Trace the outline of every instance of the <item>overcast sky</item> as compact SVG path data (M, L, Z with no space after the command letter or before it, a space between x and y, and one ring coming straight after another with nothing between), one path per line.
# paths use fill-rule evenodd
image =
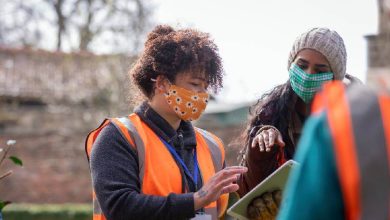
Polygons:
M224 88L219 98L226 101L233 102L243 100L254 99L277 84L283 83L288 80L287 67L288 54L296 37L301 33L312 27L328 27L334 29L343 37L346 47L348 56L347 63L347 72L365 81L367 68L366 45L365 35L377 34L377 0L274 0L270 1L260 0L243 0L239 1L226 0L153 0L156 8L155 13L155 22L174 25L176 27L192 27L210 33L219 47L226 74Z

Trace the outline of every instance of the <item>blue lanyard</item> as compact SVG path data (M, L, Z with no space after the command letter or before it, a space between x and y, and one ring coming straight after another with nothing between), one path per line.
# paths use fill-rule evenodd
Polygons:
M169 151L172 155L180 164L184 170L185 174L189 176L194 182L196 190L197 190L198 174L199 167L198 165L197 158L196 149L194 150L193 157L194 165L193 174L191 174L188 168L185 164L181 157L178 155L176 151L171 145L161 138L160 139L168 149Z

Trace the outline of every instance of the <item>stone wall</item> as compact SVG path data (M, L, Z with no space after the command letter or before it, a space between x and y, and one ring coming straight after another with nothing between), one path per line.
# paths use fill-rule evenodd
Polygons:
M82 106L43 106L2 106L1 112L11 112L17 116L13 124L9 124L3 128L0 137L0 142L2 145L9 139L15 139L17 142L13 149L12 154L16 155L22 159L24 164L23 168L12 166L8 163L9 167L14 170L14 174L4 180L0 184L0 194L2 199L8 199L15 202L52 203L77 202L89 202L91 198L91 187L89 170L84 148L84 141L86 136L90 130L99 125L99 120L107 117L107 109L86 108Z
M7 167L14 169L14 174L0 182L0 191L1 199L17 202L50 203L77 202L91 202L91 187L89 170L84 148L84 140L89 131L97 127L105 117L127 115L131 109L127 71L132 59L120 55L106 56L100 56L79 53L73 54L57 53L19 49L0 48L0 147L5 145L7 139L14 139L18 142L13 148L12 153L23 159L24 165L23 169L16 167L9 163L1 169L0 173L5 171Z
M366 36L367 42L367 57L368 61L367 80L367 84L376 87L380 89L390 90L390 14L388 10L386 13L385 6L385 1L381 0L378 0L378 34L374 35Z
M382 33L384 34L366 36L366 38L368 42L367 46L368 56L368 68L389 67L390 69L390 33L388 34Z

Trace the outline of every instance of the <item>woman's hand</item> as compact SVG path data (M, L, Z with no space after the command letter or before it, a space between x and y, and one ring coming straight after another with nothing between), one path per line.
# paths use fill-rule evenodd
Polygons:
M200 208L204 207L213 202L218 200L222 194L229 193L237 191L239 187L236 181L239 175L247 172L247 168L240 166L231 166L219 171L213 176L209 180L200 190L194 193L195 210L199 210Z
M253 138L251 147L254 148L258 145L260 152L264 152L264 151L268 152L271 151L271 147L277 145L281 147L285 146L282 135L281 134L277 129L273 127L271 127L262 130Z

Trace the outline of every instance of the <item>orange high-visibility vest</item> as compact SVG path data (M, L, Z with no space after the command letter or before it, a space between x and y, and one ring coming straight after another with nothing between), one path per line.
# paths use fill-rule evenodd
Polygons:
M148 195L167 196L171 193L179 194L183 192L182 185L182 178L180 170L174 159L169 151L152 129L148 125L144 123L138 115L133 113L127 117L119 118L107 119L96 129L89 134L86 140L86 152L89 159L93 144L102 129L111 122L115 125L123 136L137 152L139 159L139 178L141 182L141 192ZM219 138L208 132L195 127L195 132L197 144L196 149L197 157L203 183L205 183L217 172L223 168L225 152L222 143ZM204 208L206 213L212 215L213 219L217 219L218 216L222 216L227 206L228 198L228 194L223 194L217 202L213 202ZM93 191L93 207L94 212L93 217L94 220L106 220Z
M390 97L383 94L377 94L368 88L357 85L352 85L347 88L340 82L334 82L324 85L323 90L316 97L313 104L313 111L318 112L325 109L330 129L331 135L333 139L334 150L340 184L344 203L345 219L351 220L366 219L390 219L390 117Z

